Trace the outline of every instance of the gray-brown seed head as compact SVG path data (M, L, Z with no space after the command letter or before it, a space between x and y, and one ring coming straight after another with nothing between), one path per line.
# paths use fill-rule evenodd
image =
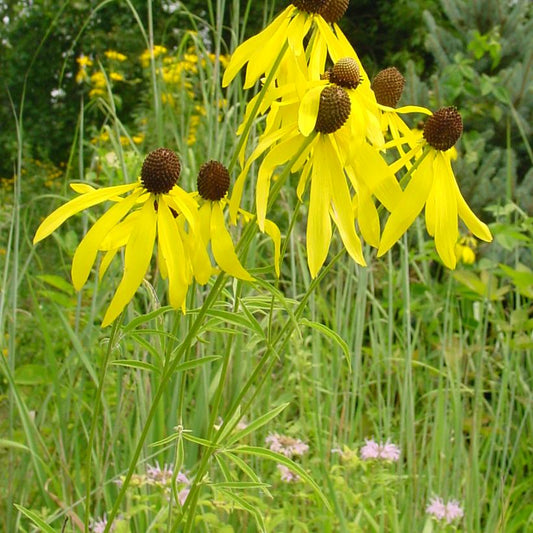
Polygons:
M344 89L335 85L324 87L320 96L320 101L315 128L316 132L328 134L339 130L347 120L350 114L351 108L350 98Z
M460 137L463 130L463 125L461 116L455 107L443 107L427 118L424 126L423 135L428 144L437 150L445 151L453 147Z
M159 194L168 193L178 181L181 170L181 164L179 158L172 150L165 148L158 148L147 155L143 163L141 171L141 183L148 192L155 194Z
M292 0L292 4L300 10L311 13L319 13L322 8L330 1L328 0Z
M377 102L382 105L394 108L400 99L405 85L405 79L401 73L394 67L389 67L379 72L374 79L372 83L372 88L375 94Z
M229 189L230 181L230 176L226 167L218 161L212 160L203 164L200 168L197 180L197 186L199 194L206 200L217 201L223 198Z
M359 68L357 62L352 57L346 57L338 60L329 72L329 81L345 88L353 89L357 88L361 81Z
M325 3L323 8L318 13L329 23L335 23L339 21L345 13L347 9L349 4L349 0L330 0Z

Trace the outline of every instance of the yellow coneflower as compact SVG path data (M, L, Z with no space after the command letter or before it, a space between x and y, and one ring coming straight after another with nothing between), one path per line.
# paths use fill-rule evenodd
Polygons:
M35 234L34 243L38 243L53 232L70 217L83 210L106 201L115 202L92 226L80 243L74 254L71 271L73 286L79 291L86 282L99 251L107 251L101 270L101 276L118 249L125 247L124 273L103 319L102 326L108 325L117 317L132 298L140 285L149 266L157 236L159 248L169 280L169 297L171 305L176 308L183 307L190 278L190 261L186 253L175 218L179 213L186 219L192 232L196 232L199 225L197 203L192 197L177 185L181 169L179 158L170 149L160 148L148 154L143 164L140 180L136 183L95 189L86 185L72 186L80 195L57 209L42 222Z
M462 133L463 126L461 116L454 107L443 107L427 119L423 132L423 139L403 157L404 161L419 157L424 150L423 157L412 172L411 177L396 206L392 211L384 228L377 256L383 255L394 245L412 223L425 206L425 218L427 231L434 239L437 252L445 265L451 269L455 268L457 260L455 246L459 236L458 229L458 218L461 218L471 232L480 239L489 242L493 239L488 227L476 217L462 196L456 181L451 165L452 149Z

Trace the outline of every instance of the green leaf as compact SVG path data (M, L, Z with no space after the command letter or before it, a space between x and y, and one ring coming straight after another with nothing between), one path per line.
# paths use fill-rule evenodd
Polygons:
M246 428L240 430L229 436L228 440L228 444L232 444L242 439L249 434L254 432L261 427L265 425L269 422L285 409L289 405L288 401L276 407L248 424Z
M308 320L309 319L302 318L300 321L301 323L310 327L318 331L329 338L340 347L343 352L347 362L351 371L351 357L348 345L337 333L325 325L320 323Z
M252 325L246 317L236 312L225 311L211 308L206 312L207 315L220 320L221 321L238 326L247 330L254 329Z
M219 490L239 508L248 511L255 519L259 531L266 533L266 529L263 518L261 514L258 506L247 501L243 497L232 492L221 488Z
M233 463L247 476L253 481L259 483L260 479L253 469L242 459L230 451L226 450L221 450L216 456L217 460L222 456L223 456ZM273 497L269 490L265 487L263 487L263 491L267 496L271 498Z
M175 372L179 372L189 370L208 363L221 359L223 357L220 355L210 355L212 356L207 356L182 363L176 366Z
M48 370L45 366L36 364L28 364L19 366L15 370L14 380L17 385L27 385L31 386L47 384L51 382Z
M46 275L37 275L36 278L51 286L58 289L66 294L71 296L75 294L75 290L71 283L67 282L64 278L56 275Z
M301 479L311 486L311 487L330 512L332 509L330 503L317 484L301 466L285 456L279 453L259 447L247 446L242 445L231 450L234 453L239 453L251 455L267 459L286 466L292 471L299 475Z
M149 313L140 316L130 321L123 329L123 333L129 332L137 328L141 325L152 320L165 313L174 309L170 306L165 306L157 309Z
M155 366L147 362L134 360L113 360L110 364L117 366L121 366L139 369L142 370L147 370L159 373L159 369Z
M223 482L218 482L209 484L213 487L217 489L235 489L239 490L258 489L262 489L269 486L269 484L261 482L234 481L225 481Z
M23 507L22 505L14 504L15 508L32 521L35 525L39 527L41 532L48 533L59 533L55 530L48 524L38 515L32 511Z
M23 451L31 452L30 448L23 444L18 442L6 439L0 439L0 448L12 448Z

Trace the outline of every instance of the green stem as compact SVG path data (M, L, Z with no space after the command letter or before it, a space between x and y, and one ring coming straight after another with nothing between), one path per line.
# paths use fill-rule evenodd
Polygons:
M295 320L287 321L272 343L268 346L266 351L238 395L213 439L210 447L206 448L195 476L195 482L183 507L183 516L189 511L184 533L191 533L193 525L196 507L200 491L201 481L206 473L210 459L217 449L217 445L222 435L227 431L226 427L243 401L248 392L259 376L264 378L257 381L256 394L260 391L266 381L265 376L269 375L276 360L276 356L288 343L297 324L297 320L307 307L307 303L311 295L322 280L345 252L343 248L330 262L311 283L308 290L299 304L294 314ZM241 410L243 414L249 409L254 399L250 398L243 406ZM172 531L177 531L180 521L174 524ZM268 367L265 371L268 362Z
M119 328L124 316L124 312L112 323L112 328L100 374L97 388L95 396L94 408L92 418L87 449L85 474L86 484L86 494L85 499L86 507L84 523L84 527L85 533L89 531L91 493L91 481L92 477L91 460L96 431L98 417L102 401L102 395L105 379L110 358Z

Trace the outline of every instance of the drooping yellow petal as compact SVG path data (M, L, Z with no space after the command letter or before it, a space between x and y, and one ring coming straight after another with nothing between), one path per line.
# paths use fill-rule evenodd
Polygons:
M437 198L436 192L438 188L435 184L435 179L433 185L431 188L428 195L425 206L425 217L426 229L428 233L431 237L435 237L435 233L436 221L435 216L437 212L436 204Z
M304 139L298 135L292 135L272 148L265 157L259 168L256 186L256 205L257 221L261 231L264 231L264 224L266 216L271 179L276 167L285 163L291 159L298 150Z
M457 204L454 185L455 180L447 156L440 151L435 158L434 167L434 185L433 185L435 197L434 208L436 212L434 216L435 224L435 244L437 252L445 265L450 269L454 269L456 265L456 259L455 246L459 237L457 213Z
M212 201L205 201L200 207L199 211L200 229L200 235L202 239L204 248L207 246L211 237L211 225L212 205Z
M192 276L200 285L205 285L213 274L214 270L207 249L209 241L210 221L211 213L209 208L208 212L208 221L204 220L203 213L201 205L199 212L200 220L200 236L191 233L186 231L183 216L178 217L177 222L186 255L190 258L190 268L187 273L189 285L192 281ZM205 241L204 238L204 229L201 228L205 228ZM209 205L211 202L204 202Z
M306 235L308 265L311 275L314 279L326 259L331 240L332 232L329 210L331 194L331 189L329 181L328 162L322 158L315 157L312 171L308 217Z
M263 31L247 40L238 46L231 56L229 63L223 75L222 86L226 87L243 67L247 63L260 51L266 46L268 46L273 37L283 24L285 29L295 9L293 5L289 6L277 17Z
M106 312L102 323L102 327L109 325L122 311L132 298L140 285L149 266L154 246L156 231L157 219L157 215L151 202L146 202L142 208L138 223L131 235L125 249L125 262L123 276L111 302Z
M430 191L433 180L433 161L436 154L432 151L426 157L420 164L420 165L413 173L410 181L397 204L391 213L384 227L378 252L378 256L384 255L400 238L414 221L423 208Z
M71 271L73 287L79 291L86 282L91 270L102 242L111 229L118 224L120 220L124 217L133 206L141 191L140 189L124 200L113 205L105 214L100 217L90 229L82 240L77 248L73 257Z
M454 179L454 187L458 210L458 214L470 231L478 238L487 242L491 242L493 238L490 230L487 225L480 220L473 212L467 204L462 195L457 184Z
M136 226L140 211L136 210L128 215L126 218L112 228L107 234L100 244L99 250L106 251L120 248L125 246L134 227Z
M315 129L320 101L320 97L326 83L327 83L325 79L318 85L308 90L301 102L298 113L298 126L302 135L306 137Z
M316 80L324 73L327 56L327 43L321 36L319 32L313 32L308 47L309 53L308 78Z
M277 58L280 54L285 53L283 46L287 38L289 25L291 20L290 16L287 16L281 20L279 25L268 41L264 41L255 51L248 62L246 72L243 88L247 89L253 86L260 77L271 70ZM297 14L296 17L301 17L303 14Z
M369 190L384 206L387 210L392 211L396 206L402 194L402 190L396 178L379 152L367 143L364 142L357 145L353 161L353 165L357 171L358 180L363 182Z
M169 297L170 305L176 309L184 306L186 296L188 289L188 281L186 273L186 265L189 259L186 254L176 222L167 204L164 196L161 196L158 209L157 220L158 240L161 252L168 271L169 289Z
M277 278L279 278L280 274L280 260L281 238L281 233L278 226L270 220L266 219L265 222L265 232L272 239L274 246L274 266Z
M300 177L298 182L296 191L298 199L302 200L313 165L313 161L312 158L309 158L302 170L300 174Z
M87 183L81 183L77 182L79 183L70 183L69 185L71 189L75 192L79 194L85 194L93 191L97 189Z
M245 182L252 163L266 151L271 146L281 138L295 135L293 126L289 126L284 128L276 130L271 134L261 137L256 147L248 159L243 169L237 178L233 186L229 203L229 213L232 224L235 224L240 206Z
M350 193L336 144L332 140L330 135L321 136L320 142L317 145L317 149L315 157L326 162L323 171L328 173L327 181L330 183L331 191L331 215L338 229L344 245L349 254L358 264L366 265L363 255L361 242L355 231L355 223Z
M92 191L77 197L63 205L50 214L40 225L36 232L33 242L35 244L51 234L54 231L70 217L85 209L106 201L117 195L123 194L132 190L139 186L137 182L131 184L109 187Z
M363 238L368 244L376 248L379 248L380 234L380 224L379 215L373 199L367 187L362 183L360 183L357 192L356 204L357 206L357 220L360 231Z
M235 277L244 280L249 281L253 280L252 276L243 268L235 252L234 246L230 235L225 225L225 221L220 202L213 202L211 218L211 247L215 261L222 270Z
M190 227L193 232L197 232L198 218L198 204L194 196L177 186L174 186L165 197L169 207L173 208L178 213L182 213L189 224Z
M313 18L302 13L298 13L291 21L287 30L287 39L293 55L297 57L301 56L305 57L305 52L303 44L304 39L310 28Z

